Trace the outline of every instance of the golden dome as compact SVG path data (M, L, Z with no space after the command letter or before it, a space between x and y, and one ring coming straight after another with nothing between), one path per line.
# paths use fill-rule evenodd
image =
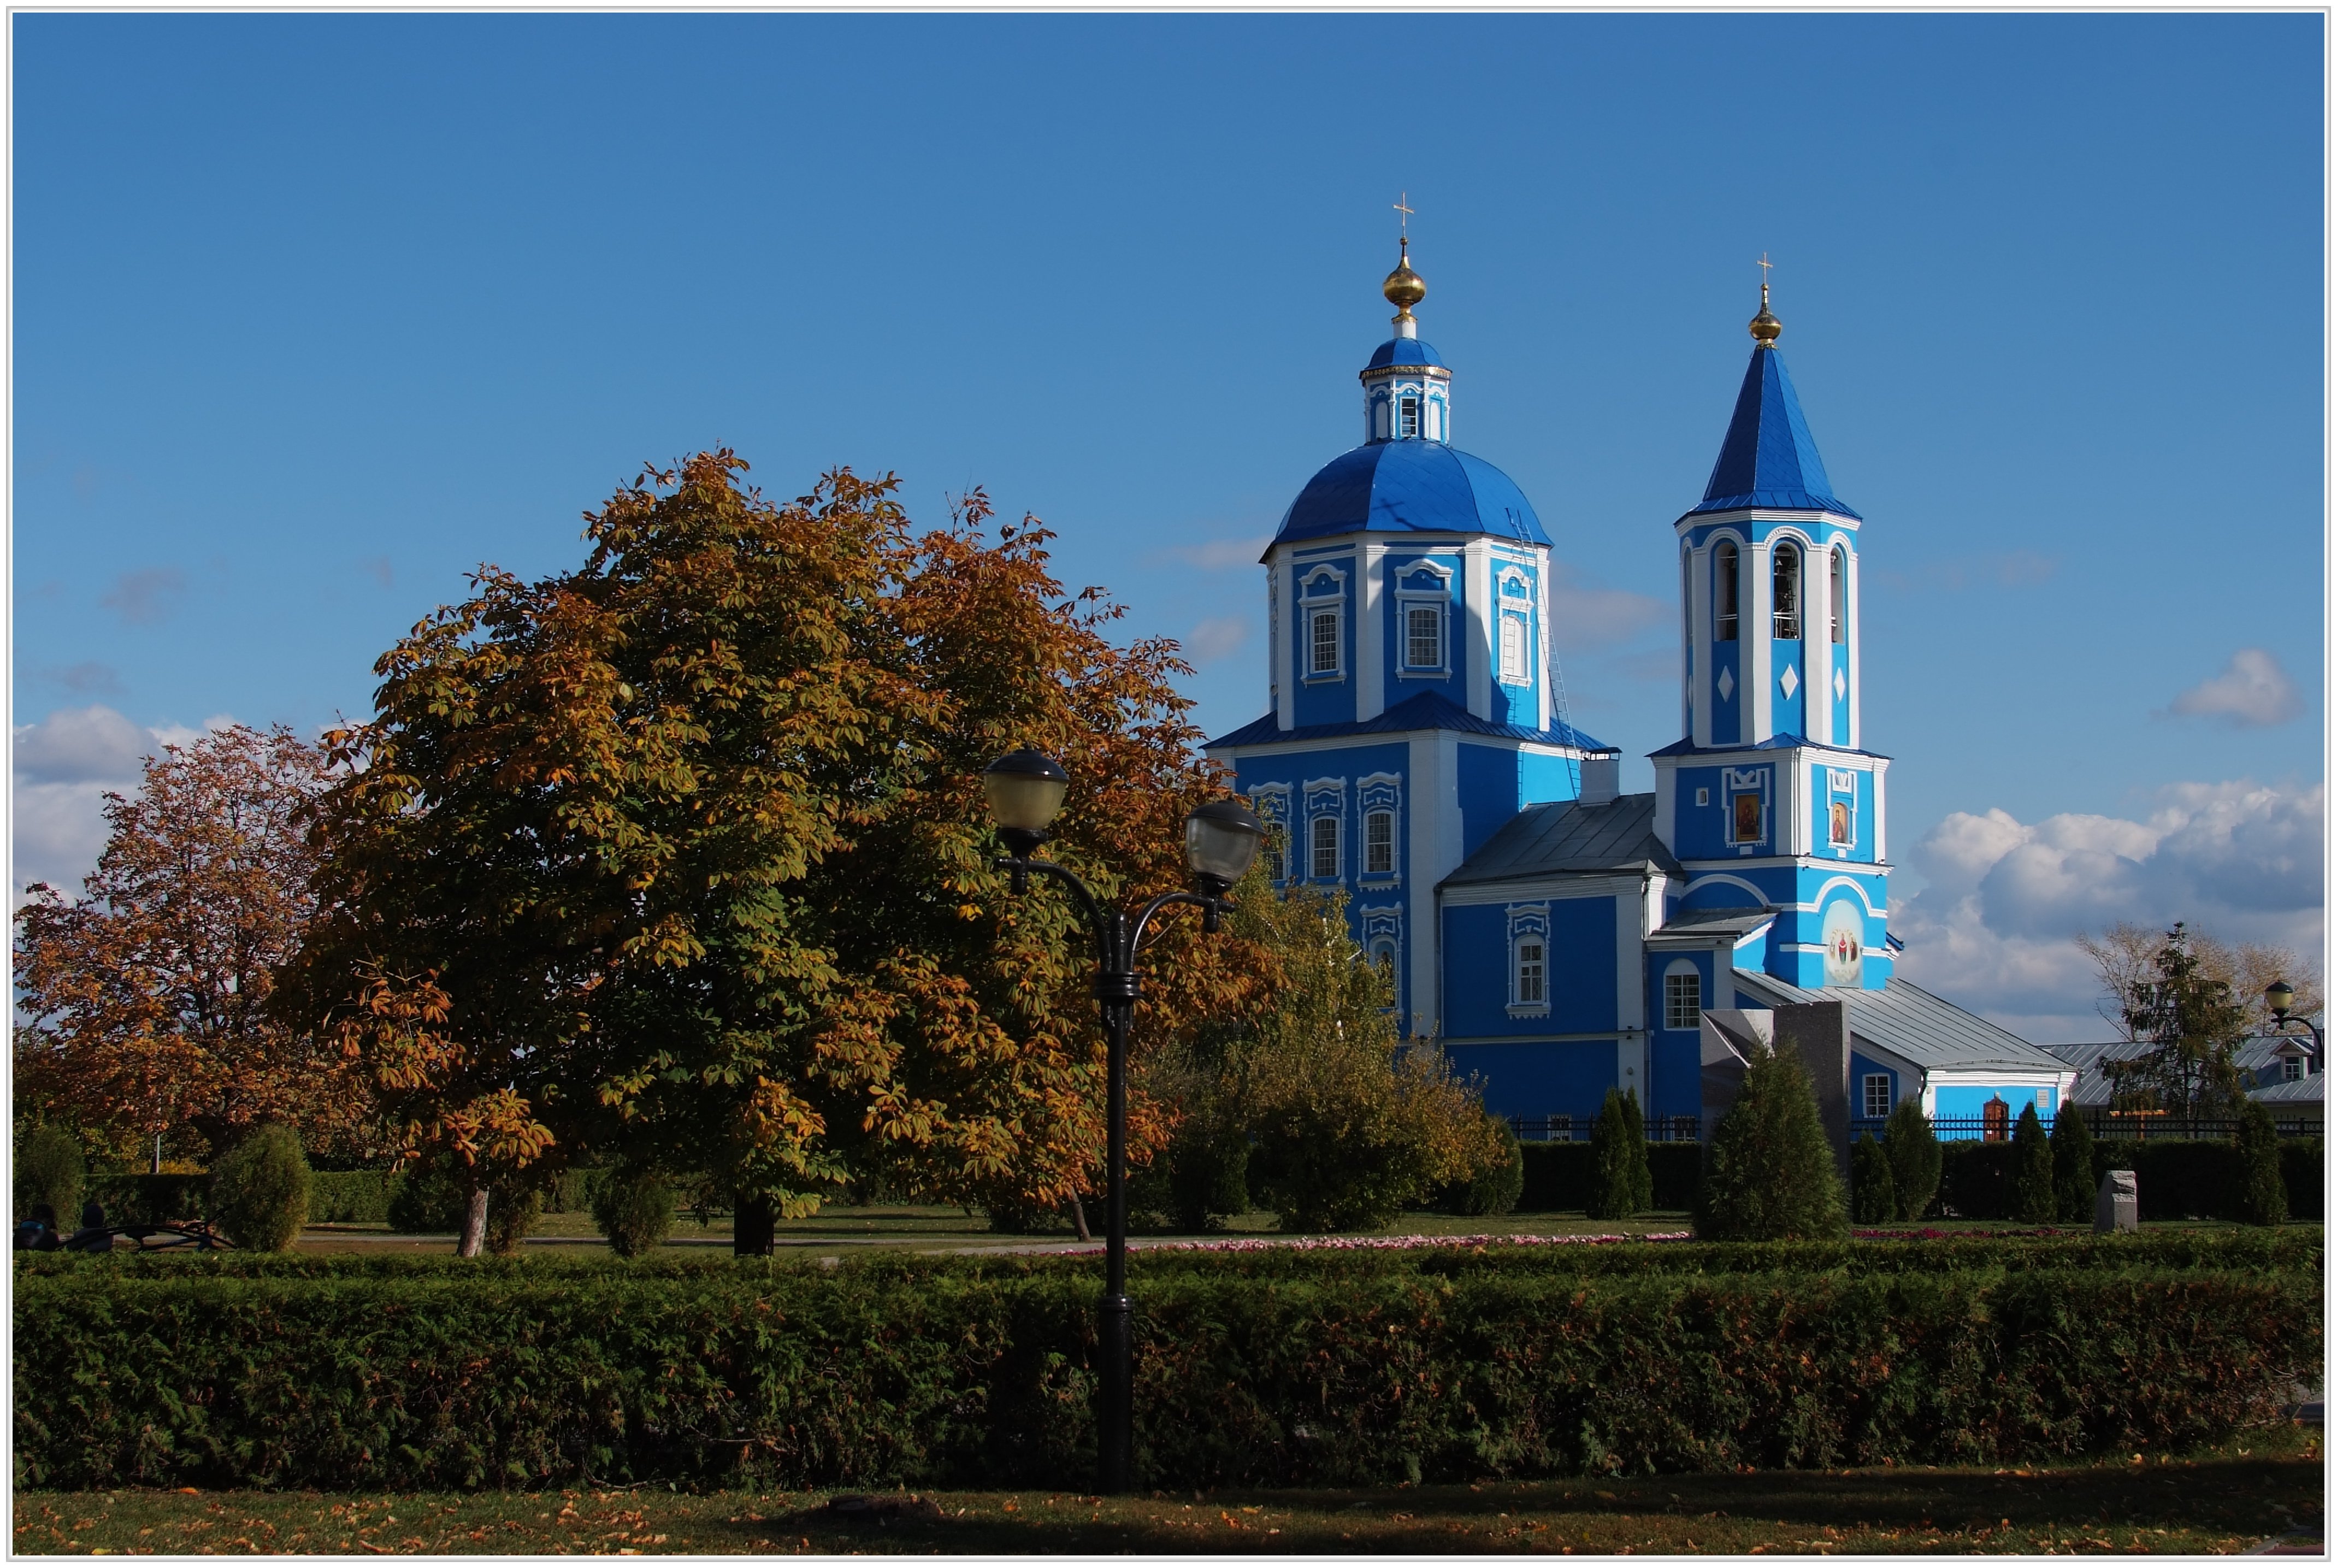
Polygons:
M1409 315L1412 309L1424 299L1426 292L1424 281L1410 267L1408 261L1408 240L1400 240L1400 259L1398 267L1388 275L1383 285L1383 295L1404 315Z
M1768 299L1768 287L1765 280L1762 289L1762 299L1759 313L1748 323L1748 331L1762 348L1774 348L1782 331L1782 322L1770 312Z

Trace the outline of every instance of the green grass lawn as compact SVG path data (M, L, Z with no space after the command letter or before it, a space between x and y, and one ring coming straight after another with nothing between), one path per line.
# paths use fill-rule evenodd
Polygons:
M2322 1478L2319 1430L2286 1426L2188 1457L2019 1469L1905 1468L1303 1491L1240 1491L1105 1500L1065 1491L877 1493L867 1510L833 1505L846 1494L574 1489L532 1494L333 1496L311 1493L17 1493L13 1543L19 1553L371 1552L376 1553L2227 1553L2279 1535L2320 1540Z

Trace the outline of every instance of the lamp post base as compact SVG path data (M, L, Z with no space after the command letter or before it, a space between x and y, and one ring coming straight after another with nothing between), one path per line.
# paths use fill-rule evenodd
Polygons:
M1132 1299L1124 1295L1105 1295L1099 1308L1098 1490L1102 1494L1124 1494L1132 1485Z

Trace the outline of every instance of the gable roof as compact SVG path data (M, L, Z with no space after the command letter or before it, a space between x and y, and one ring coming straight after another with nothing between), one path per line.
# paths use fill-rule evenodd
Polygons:
M1761 1006L1832 1001L1845 1003L1854 1040L1868 1041L1923 1070L1999 1070L2028 1073L2068 1071L2064 1060L1894 975L1882 989L1804 989L1759 972L1737 971L1734 977L1737 989Z
M1277 729L1274 712L1204 744L1204 750L1270 743L1311 740L1360 735L1442 730L1571 748L1590 753L1614 754L1617 750L1555 719L1546 731L1481 719L1437 692L1424 691L1388 709L1373 720Z
M1505 823L1441 885L1449 887L1558 874L1634 871L1649 867L1677 875L1682 867L1654 835L1655 794L1624 795L1594 806L1569 800L1530 806Z
M2057 1044L2046 1048L2059 1060L2078 1070L2078 1075L2068 1097L2070 1104L2107 1105L2113 1093L2102 1063L2137 1058L2155 1048L2153 1042L2113 1041ZM2259 1034L2244 1038L2233 1054L2235 1066L2253 1076L2273 1069L2283 1043L2311 1047L2309 1036ZM2318 1073L2298 1082L2318 1083Z
M1856 521L1860 515L1835 497L1779 352L1771 347L1755 348L1703 500L1684 516L1753 508L1823 511Z

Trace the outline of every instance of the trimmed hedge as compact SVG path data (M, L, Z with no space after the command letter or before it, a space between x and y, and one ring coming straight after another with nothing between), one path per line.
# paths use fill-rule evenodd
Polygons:
M2136 1171L2143 1220L2146 1221L2195 1219L2244 1220L2244 1171L2237 1146L2228 1140L2104 1140L2093 1143L2093 1183L2097 1190L2102 1174L2117 1168ZM2014 1218L2011 1196L2013 1143L1958 1141L1942 1143L1943 1169L1939 1202L1946 1212L1965 1219L2001 1220ZM2319 1138L2282 1139L2280 1155L2292 1219L2322 1220L2323 1141Z
M1596 1181L1593 1144L1586 1142L1530 1142L1520 1144L1523 1162L1522 1183L1515 1211L1522 1213L1586 1211L1593 1201ZM1653 1210L1683 1211L1691 1209L1701 1176L1702 1145L1691 1142L1648 1142L1646 1147L1652 1188Z
M435 1489L622 1480L753 1479L774 1485L1054 1485L1091 1471L1095 1260L988 1259L979 1267L858 1258L830 1270L767 1262L665 1269L380 1259L318 1271L308 1259L68 1263L45 1257L16 1277L16 1476L19 1485ZM1138 1485L1338 1485L1676 1470L2004 1461L2185 1446L2273 1418L2293 1384L2320 1373L2319 1275L2298 1269L2137 1267L2149 1249L2103 1245L2126 1266L1689 1273L1508 1266L1561 1250L1588 1263L1626 1254L1680 1261L1781 1250L1649 1246L1440 1251L1450 1272L1424 1271L1412 1257L1281 1250L1286 1274L1242 1267L1265 1255L1191 1255L1143 1279L1138 1295ZM1853 1249L1876 1259L1948 1256L1917 1243Z
M87 1196L103 1204L110 1223L148 1223L208 1217L208 1174L170 1174L119 1173L89 1176ZM390 1203L407 1178L404 1172L376 1170L311 1171L308 1223L386 1224ZM603 1171L581 1167L563 1172L555 1191L546 1193L545 1210L553 1212L585 1210Z

